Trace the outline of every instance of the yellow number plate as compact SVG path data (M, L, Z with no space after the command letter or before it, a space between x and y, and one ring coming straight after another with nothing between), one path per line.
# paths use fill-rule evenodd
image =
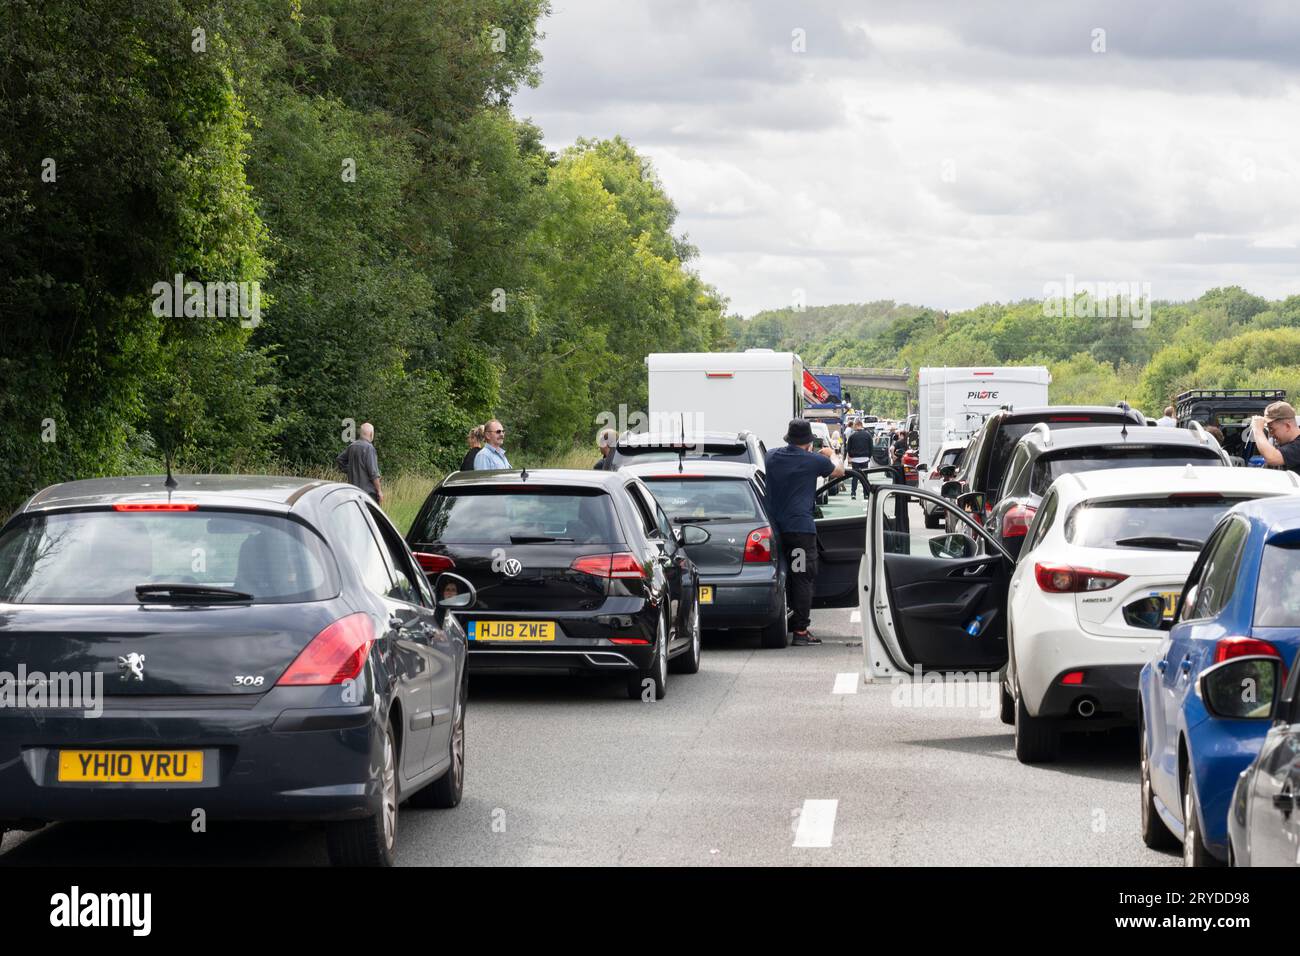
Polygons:
M137 783L201 783L203 779L203 751L150 751L66 750L59 753L58 778L60 782Z
M1178 603L1180 592L1174 591L1159 592L1159 596L1163 601L1163 620L1171 620L1174 616Z
M550 642L555 640L555 626L553 622L507 621L473 621L469 636L471 640L489 641L540 642Z
M699 599L701 604L709 604L713 603L714 595L714 590L713 586L705 586L701 585L699 589Z

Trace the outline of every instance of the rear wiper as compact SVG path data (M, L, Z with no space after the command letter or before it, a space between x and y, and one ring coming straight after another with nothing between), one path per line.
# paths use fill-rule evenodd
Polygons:
M734 516L722 516L713 515L709 516L692 517L688 516L673 517L673 523L684 524L696 524L719 521L725 521L740 520Z
M1116 540L1115 545L1148 548L1166 548L1192 550L1200 550L1204 542L1196 539L1167 536L1137 536Z
M561 542L571 542L575 540L570 537L559 537L540 535L511 535L511 544Z
M170 597L191 598L204 598L228 601L250 601L255 595L234 589L217 586L183 583L147 583L134 586L137 599L144 601L150 598L166 598Z

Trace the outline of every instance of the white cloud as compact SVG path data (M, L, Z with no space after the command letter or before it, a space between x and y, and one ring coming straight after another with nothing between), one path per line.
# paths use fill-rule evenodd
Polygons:
M1156 298L1190 298L1215 285L1238 284L1269 297L1296 293L1300 202L1300 12L1267 0L1248 10L1200 1L1144 4L1139 12L1119 2L1061 5L904 2L783 4L732 0L558 0L546 29L542 86L519 94L515 109L539 122L552 149L580 137L622 134L653 160L681 213L678 225L701 251L696 267L745 314L790 303L793 288L806 289L809 305L888 298L948 308L1038 295L1053 280L1151 281ZM1094 27L1107 29L1107 53L1089 49ZM793 29L806 31L807 53L790 50Z

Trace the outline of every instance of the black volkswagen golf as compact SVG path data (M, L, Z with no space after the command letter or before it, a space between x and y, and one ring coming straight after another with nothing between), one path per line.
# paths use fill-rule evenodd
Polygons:
M210 819L318 820L327 822L329 857L337 864L390 864L394 855L399 804L453 808L463 789L466 640L448 607L471 607L474 588L452 574L432 588L397 531L369 498L350 485L288 478L193 476L169 490L158 478L119 478L58 484L35 495L0 531L0 682L10 680L9 707L0 708L0 831L70 820L190 820L197 807Z
M607 673L625 676L629 698L664 697L669 669L694 674L701 663L698 574L683 545L706 541L709 533L699 526L673 526L642 481L626 472L557 470L456 472L436 486L413 522L407 539L422 567L432 575L454 570L477 588L474 613L464 614L471 669L550 670Z

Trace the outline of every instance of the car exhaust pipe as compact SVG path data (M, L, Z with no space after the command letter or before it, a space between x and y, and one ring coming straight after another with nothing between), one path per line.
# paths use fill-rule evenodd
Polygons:
M1096 704L1092 699L1084 697L1080 699L1076 702L1075 709L1079 717L1084 718L1090 718L1096 711Z

